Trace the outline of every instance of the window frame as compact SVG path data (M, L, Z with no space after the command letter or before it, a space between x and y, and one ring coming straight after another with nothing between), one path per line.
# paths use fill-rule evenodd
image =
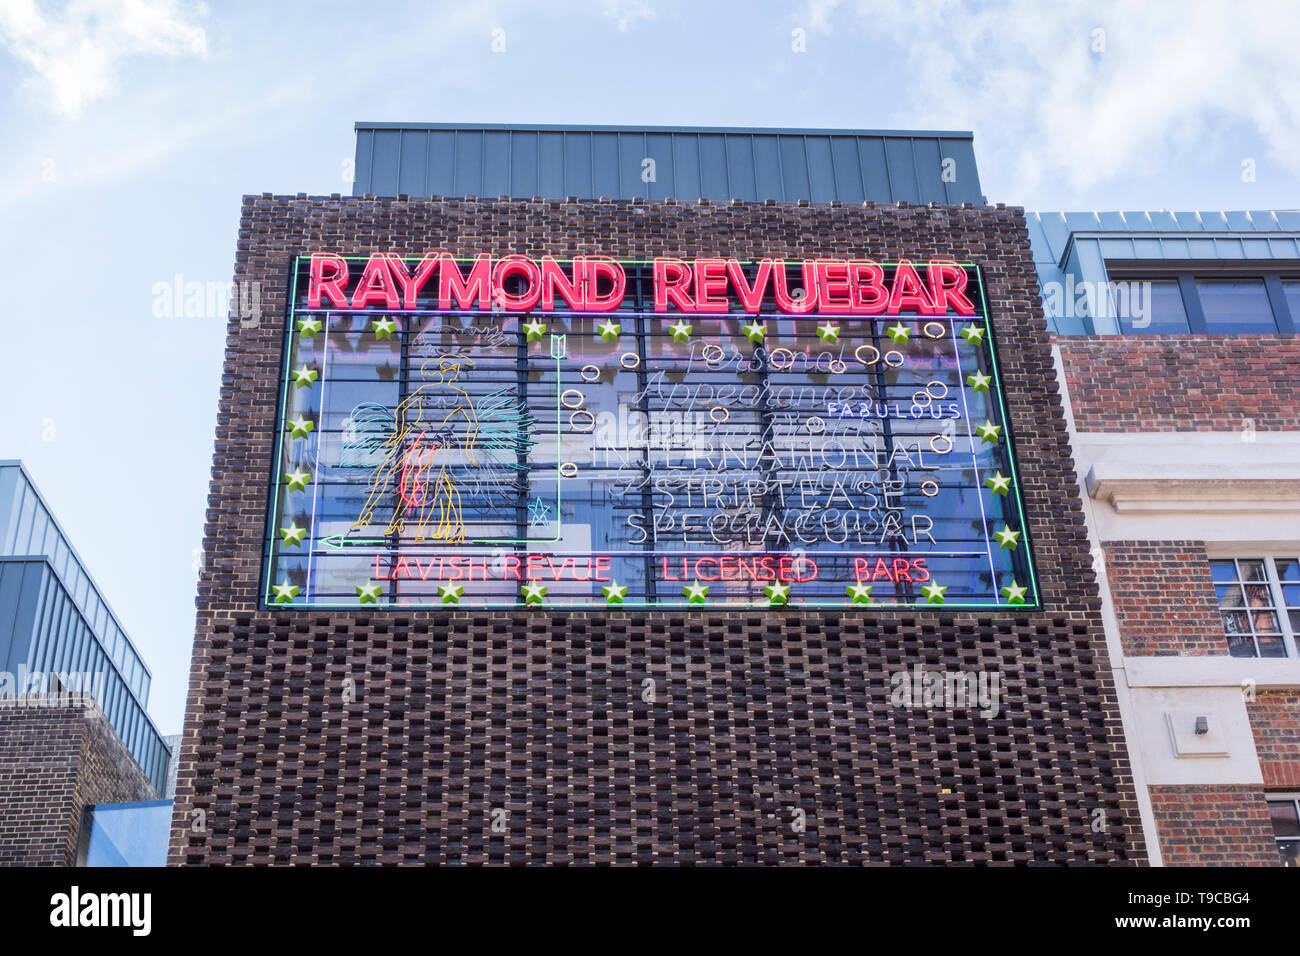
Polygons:
M1266 806L1291 803L1300 819L1300 792L1279 792L1277 793L1266 793ZM1300 846L1300 834L1293 836L1278 836L1274 829L1274 842L1281 860L1282 843L1294 843ZM1270 827L1271 825L1271 811L1270 814ZM1299 853L1296 859L1300 859Z
M1276 614L1285 654L1281 657L1268 657L1259 653L1258 636L1252 620L1249 633L1245 635L1230 635L1224 625L1225 641L1231 636L1249 636L1256 652L1241 659L1280 660L1300 658L1300 634L1291 625L1289 611L1292 606L1287 604L1276 562L1280 560L1300 561L1300 554L1280 553L1248 554L1230 553L1212 553L1207 556L1209 563L1232 561L1236 572L1236 585L1243 588L1248 583L1258 584L1262 582L1249 582L1242 576L1241 562L1261 561L1265 570L1265 579L1272 601L1270 608ZM1225 608L1220 605L1216 589L1216 607L1222 624L1225 611L1246 613L1249 619L1250 606L1244 604L1239 608ZM1212 581L1212 585L1223 583ZM1243 589L1242 594L1244 601L1245 593Z
M1149 260L1103 260L1108 283L1173 280L1178 282L1191 335L1222 335L1235 338L1262 335L1290 335L1300 332L1300 314L1294 314L1285 294L1284 283L1298 280L1294 267L1285 268L1245 265L1235 261L1226 267L1222 260ZM1231 333L1227 332L1210 333L1197 286L1198 279L1206 281L1259 280L1263 282L1276 327L1274 332ZM1145 337L1143 332L1124 332L1117 319L1118 335L1136 338Z

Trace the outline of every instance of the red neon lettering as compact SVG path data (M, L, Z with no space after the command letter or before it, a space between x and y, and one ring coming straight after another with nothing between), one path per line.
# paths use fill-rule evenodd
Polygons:
M931 294L936 310L935 314L944 314L949 308L961 315L970 316L975 314L974 304L964 294L968 281L967 272L955 262L937 261L929 264L928 275Z
M856 260L849 263L849 277L851 292L851 302L850 311L856 314L864 314L873 315L882 313L887 306L889 295L884 283L884 269L878 264L868 260Z
M848 261L833 260L816 263L818 307L821 312L840 312L851 311L853 306L849 273Z
M575 279L571 280L557 260L550 256L543 256L541 266L542 280L541 305L544 310L553 310L555 306L555 294L558 290L561 297L573 311L586 311L586 284L582 277L580 264L575 263L574 268Z
M388 580L388 574L384 573L381 564L381 555L377 553L375 556L375 572L374 576L376 580Z
M702 570L706 562L708 562L715 566L719 565L718 559L707 557L696 559L695 566L695 575L699 580L706 581L715 581L719 580L719 575L715 574L707 577Z
M526 579L533 580L539 577L541 572L541 556L534 554L530 554L527 559L526 566Z
M699 312L714 313L726 313L729 308L727 293L727 272L725 259L696 259L694 266L694 281L696 296L696 308Z
M788 279L785 262L777 259L774 264L774 276L773 293L776 304L780 311L790 314L805 314L815 310L817 302L815 263L805 261L802 265L802 297L797 299L792 296L788 287Z
M503 575L503 579L520 581L520 560L518 556L511 555L505 557L505 565Z
M493 272L492 281L498 303L508 312L525 312L535 308L542 294L542 271L535 262L527 257L513 255L505 257L499 261ZM515 275L526 276L527 286L525 291L517 295L511 295L506 292L506 280Z
M818 571L818 567L815 561L810 558L804 557L795 559L792 566L794 575L793 580L796 583L802 583L813 580L817 577ZM805 565L808 573L805 574L800 571L800 566L801 562Z
M853 559L854 565L854 573L856 582L860 584L869 573L868 562L866 558L862 557L856 557Z
M909 573L911 562L905 558L893 558L893 569L894 579L898 582L906 581L910 583L912 579Z
M442 254L439 272L439 309L451 309L453 294L459 307L464 309L473 308L477 297L478 308L489 309L491 304L491 262L489 254L485 253L476 258L467 280L462 274L458 264L449 254Z
M942 314L944 310L936 308L914 267L908 260L901 260L896 267L888 308L890 314L906 311L915 311L921 314Z
M916 558L913 562L913 572L920 572L925 576L914 578L914 583L925 583L929 582L931 578L928 570L925 566L926 558Z
M439 258L437 254L426 255L417 266L414 275L410 273L401 257L396 254L390 254L387 258L392 276L401 288L402 292L403 306L408 309L416 309L419 294L438 264Z
M607 556L598 556L595 562L595 580L599 582L607 582L611 580L609 573L611 557Z
M310 264L308 294L308 307L314 309L321 308L322 294L326 296L335 307L348 308L348 300L344 290L349 280L349 266L342 258L330 256L312 256Z
M590 311L607 311L617 309L621 303L626 289L626 275L621 264L611 259L603 257L590 256L583 259L586 303L586 309ZM608 280L611 285L610 291L602 296L599 292L599 283L602 278Z
M760 580L770 581L777 579L777 573L773 556L769 555L764 555L760 561L760 565L763 575Z
M383 305L390 309L397 309L401 307L401 300L386 256L374 253L367 263L353 296L352 308L364 308L373 302Z
M886 580L893 581L890 569L883 558L878 558L870 580L875 580L883 576Z
M773 261L767 258L759 262L753 287L747 284L743 268L737 259L727 259L726 263L727 275L746 313L756 314L760 312L767 285L773 269Z
M689 265L682 260L666 258L656 258L653 265L654 301L655 312L667 312L670 302L683 312L695 312L695 306L689 293L692 273Z
M405 575L408 579L413 577L407 558L404 556L400 556L390 575L392 579L396 579L401 572L405 572Z

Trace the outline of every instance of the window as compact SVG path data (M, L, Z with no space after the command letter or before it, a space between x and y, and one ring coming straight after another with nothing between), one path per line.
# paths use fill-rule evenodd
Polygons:
M1282 286L1285 300L1293 322L1300 321L1300 280L1284 280Z
M1300 633L1300 561L1292 558L1261 558L1211 560L1212 577L1231 655L1239 657L1276 657L1297 656L1296 636Z
M1300 867L1300 795L1288 795L1267 801L1282 866Z
M1263 279L1198 279L1196 285L1208 332L1214 334L1274 333L1278 331Z
M1178 281L1174 279L1132 279L1113 283L1115 311L1123 334L1161 335L1166 334L1185 334L1190 332L1187 315Z

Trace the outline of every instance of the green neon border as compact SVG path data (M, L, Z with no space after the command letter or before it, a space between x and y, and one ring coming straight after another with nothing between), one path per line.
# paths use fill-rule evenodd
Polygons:
M340 609L370 611L459 611L524 609L542 611L603 611L674 609L772 611L840 609L845 611L900 610L939 612L954 610L1004 611L1021 612L1042 610L1032 535L1025 515L1018 460L1015 454L1012 425L1007 410L984 274L981 265L967 261L955 261L958 266L974 270L979 284L981 315L987 335L987 346L997 392L997 411L1005 432L1004 445L1015 493L1016 513L1025 538L1024 548L1032 600L1021 604L998 603L883 603L853 604L847 597L841 602L813 601L771 605L758 602L688 603L684 596L678 601L633 602L602 604L596 600L558 605L525 604L521 594L514 602L492 601L461 604L383 602L363 605L355 600L278 604L271 601L271 569L275 562L273 523L277 508L283 457L284 420L287 413L287 391L295 324L297 278L301 261L321 253L294 256L290 298L286 319L289 331L282 373L281 405L277 427L277 456L273 505L267 517L267 547L261 608L273 610L313 610ZM480 543L550 543L560 540L560 531L554 539L475 539ZM654 260L617 259L621 265L652 265ZM336 256L348 262L367 262L371 255ZM559 439L559 358L557 357L557 444ZM901 260L872 260L882 266L897 266ZM455 262L476 262L478 257L452 257ZM913 265L929 265L932 260L908 260ZM561 480L557 453L557 503ZM785 260L788 265L802 266L806 260ZM993 595L1000 595L999 581L993 580ZM761 260L743 259L740 264L749 265ZM556 259L559 263L572 263L574 258ZM986 547L991 548L991 539L986 534ZM709 317L726 318L727 314L720 313ZM954 317L949 320L955 324L961 319ZM405 256L403 261L417 261Z

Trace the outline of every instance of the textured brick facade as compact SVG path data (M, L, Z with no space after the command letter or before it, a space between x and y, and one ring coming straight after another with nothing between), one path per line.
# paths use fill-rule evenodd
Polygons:
M1209 562L1202 541L1107 541L1103 545L1107 576L1125 655L1137 656L1228 655L1228 645L1211 577Z
M1300 789L1300 691L1286 690L1259 692L1254 702L1248 703L1247 707L1265 786L1271 788Z
M1186 785L1151 787L1150 794L1164 864L1168 866L1278 866L1279 858L1262 786L1254 785Z
M75 861L83 809L85 805L158 799L157 793L103 716L87 716L83 709L74 707L28 707L0 706L0 865L71 866Z
M235 279L261 283L265 320L256 328L230 324L198 599L198 623L170 856L171 863L538 862L1139 862L1145 859L1082 518L1023 215L1020 209L751 204L261 197L244 202ZM1045 605L1039 612L796 611L616 612L439 611L339 613L257 609L290 263L301 252L424 254L432 249L473 254L671 256L953 258L983 265ZM1005 683L1002 713L995 718L895 709L889 701L889 673L917 664L954 669L998 668ZM196 808L207 815L205 833L187 827ZM1108 829L1091 830L1097 808L1105 809ZM653 702L642 698L646 679L658 682ZM345 703L344 681L351 678L358 699Z
M1300 342L1293 336L1178 335L1160 336L1055 337L1060 348L1076 426L1079 431L1241 431L1250 427L1258 431L1300 430Z

